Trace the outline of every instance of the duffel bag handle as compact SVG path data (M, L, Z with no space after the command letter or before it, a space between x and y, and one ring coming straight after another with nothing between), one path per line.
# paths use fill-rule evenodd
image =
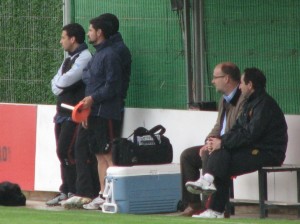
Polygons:
M137 143L137 137L139 136L143 136L147 135L151 136L157 146L159 143L159 142L155 135L154 134L149 132L146 128L142 127L138 127L140 128L135 129L133 133L127 138L130 138L133 134L133 141L136 145Z
M136 143L137 143L137 136L143 136L147 135L151 136L154 141L156 145L159 145L159 142L155 134L163 135L165 133L165 129L162 125L158 125L148 130L144 127L140 127L135 130L134 131L128 138L130 138L133 134L133 142Z
M165 133L166 129L161 125L158 125L154 127L148 131L148 133L155 134L156 133L160 135L163 135ZM160 131L159 132L159 133L156 132Z

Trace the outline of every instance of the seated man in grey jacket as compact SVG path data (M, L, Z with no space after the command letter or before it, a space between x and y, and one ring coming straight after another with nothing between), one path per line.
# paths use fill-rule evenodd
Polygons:
M212 83L215 87L217 91L223 94L219 102L218 117L215 125L211 132L208 134L207 138L214 136L220 136L227 132L232 127L241 111L244 101L244 97L241 96L241 92L238 87L240 82L240 70L236 65L230 62L223 62L216 66L213 73ZM182 179L182 200L186 208L181 215L186 216L191 216L198 211L201 207L200 199L199 195L191 194L185 187L186 181L194 181L200 178L200 170L203 165L202 159L199 152L208 147L207 143L203 146L197 146L184 150L181 155L180 160Z

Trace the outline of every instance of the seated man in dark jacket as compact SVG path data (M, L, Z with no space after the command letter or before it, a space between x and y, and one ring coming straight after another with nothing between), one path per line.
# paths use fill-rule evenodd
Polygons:
M287 126L284 115L282 111L274 99L265 92L266 83L266 79L263 73L256 68L250 68L245 70L241 78L240 88L243 95L248 99L244 105L243 111L236 123L229 131L219 138L210 138L207 149L209 153L204 176L197 181L193 182L187 182L186 187L197 189L205 193L212 193L211 202L208 209L204 212L198 215L192 216L198 218L224 218L225 205L229 196L229 185L230 177L239 175L255 171L264 166L280 166L284 161L288 141Z

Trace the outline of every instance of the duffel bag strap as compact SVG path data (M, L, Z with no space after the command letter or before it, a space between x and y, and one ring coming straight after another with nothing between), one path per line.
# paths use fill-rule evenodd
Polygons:
M130 138L133 134L133 142L136 143L137 143L137 137L140 136L148 135L148 130L146 128L142 127L138 127L138 128L134 130L134 132L129 136Z
M140 136L144 135L148 133L148 130L143 127L138 127L140 128L135 129L133 133L128 136L127 138L128 140L131 136L135 136L133 137L136 138L136 136Z
M133 134L136 136L141 136L150 134L147 132L149 132L146 128L142 127L138 127L138 128L134 130Z

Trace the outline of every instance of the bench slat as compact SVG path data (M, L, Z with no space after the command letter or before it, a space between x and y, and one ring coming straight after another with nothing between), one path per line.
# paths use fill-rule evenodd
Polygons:
M262 167L262 170L265 171L270 172L274 172L279 171L279 172L283 171L281 172L288 171L298 171L296 170L300 171L300 165L290 164L283 164L282 166L274 167Z
M294 202L275 201L265 201L265 204L269 206L273 206L271 205L278 206L285 206L296 207L300 206L300 203ZM255 204L255 205L259 204L259 200L242 199L230 199L230 202L234 204L246 205L250 205Z

